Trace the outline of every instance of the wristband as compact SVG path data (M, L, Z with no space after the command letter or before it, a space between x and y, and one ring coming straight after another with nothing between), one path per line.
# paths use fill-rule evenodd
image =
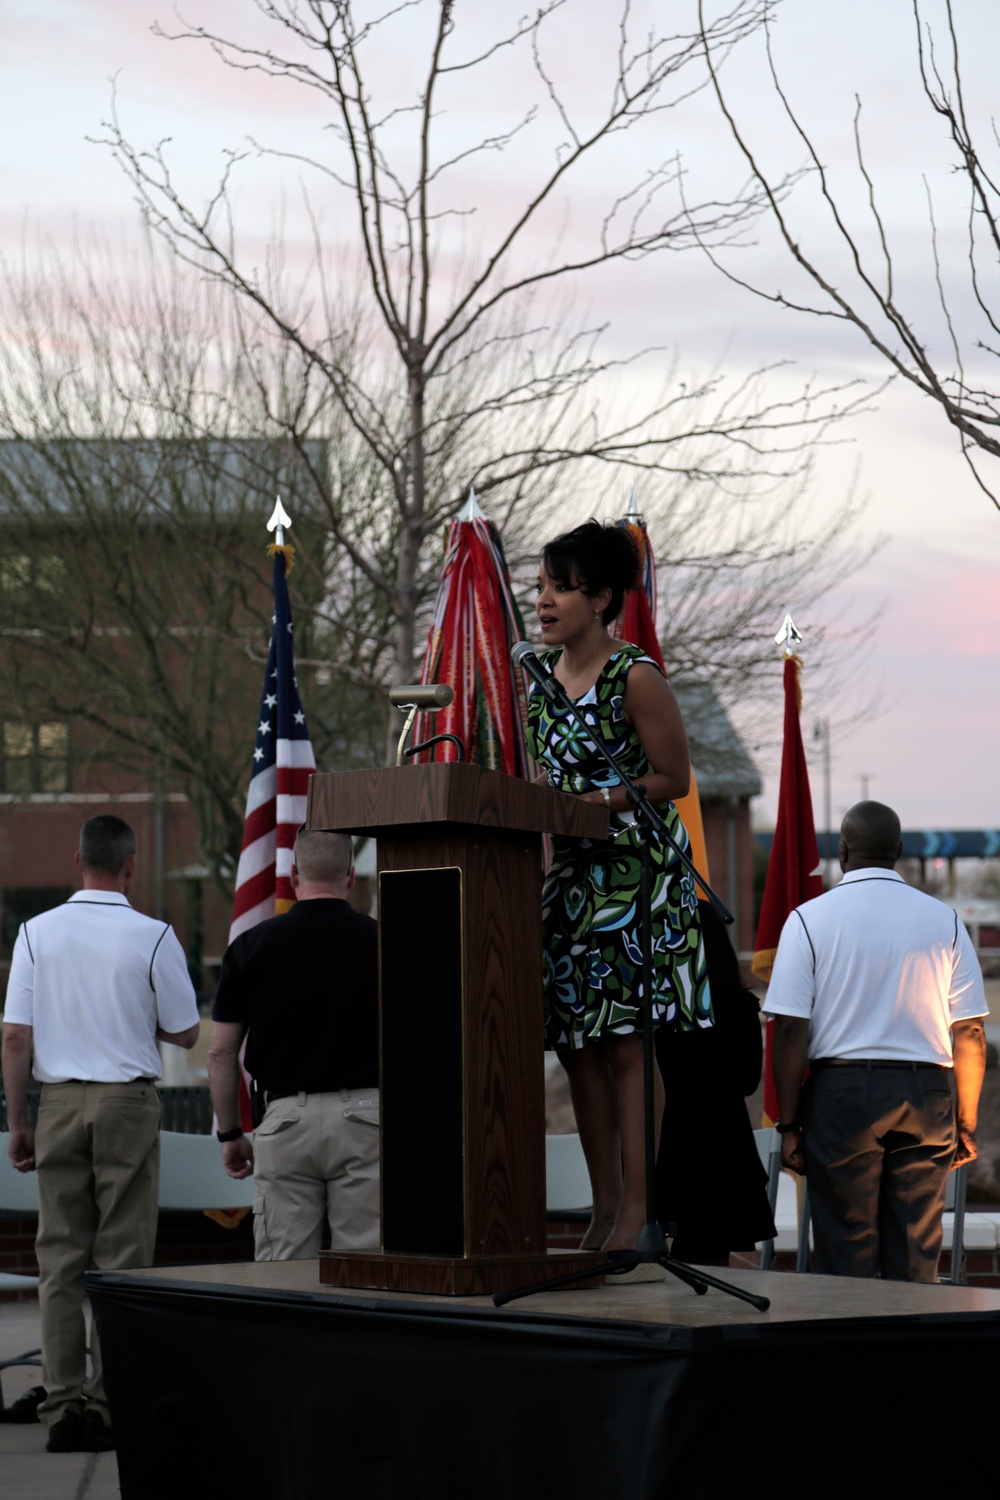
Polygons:
M221 1143L227 1143L235 1141L239 1139L243 1136L244 1132L241 1125L229 1130L216 1132L217 1140Z
M787 1122L776 1122L775 1128L779 1135L784 1135L792 1133L797 1133L801 1134L802 1129L801 1122L797 1120Z

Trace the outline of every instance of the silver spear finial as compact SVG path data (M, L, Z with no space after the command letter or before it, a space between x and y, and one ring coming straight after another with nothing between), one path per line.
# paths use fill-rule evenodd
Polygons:
M268 530L275 532L275 545L280 546L285 545L284 527L292 525L291 519L284 509L279 495L276 500L275 506L270 518L266 524Z
M802 644L803 638L795 626L790 613L786 612L782 625L774 638L776 645L783 648L786 656L792 655L795 649Z

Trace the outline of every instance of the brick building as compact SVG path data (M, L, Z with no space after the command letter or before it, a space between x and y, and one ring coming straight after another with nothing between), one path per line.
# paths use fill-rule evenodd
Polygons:
M72 857L81 823L98 811L115 811L135 825L141 853L133 896L139 908L172 921L181 936L197 986L212 984L205 964L224 950L231 911L223 877L238 853L249 762L272 609L265 523L279 489L294 511L305 462L282 445L263 441L63 439L46 443L0 442L0 972L0 994L19 922L63 900L77 886ZM323 468L325 447L307 444L307 463ZM316 574L302 569L298 591L316 586Z
M217 876L237 849L272 602L263 524L279 488L295 515L309 514L305 497L296 508L297 487L310 482L284 447L259 441L135 441L0 442L0 994L19 923L66 898L76 885L72 856L81 824L97 811L116 811L135 825L141 849L133 900L139 908L174 923L197 985L209 991L226 942L231 904ZM759 776L708 684L678 688L699 778L713 885L737 916L735 941L741 952L753 944L749 799L761 789ZM341 726L343 743L328 740L320 764L372 763L350 715L325 715ZM301 570L293 580L293 593L323 586L322 572ZM301 461L312 474L324 470L326 450L314 442ZM300 685L315 736L312 703L320 684L309 676ZM308 625L304 612L296 617L297 655L307 655ZM296 539L309 538L308 529L296 523Z

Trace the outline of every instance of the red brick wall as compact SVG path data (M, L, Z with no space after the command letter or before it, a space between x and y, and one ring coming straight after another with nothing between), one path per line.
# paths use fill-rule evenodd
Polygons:
M141 793L142 800L131 800L112 794L95 802L74 793L63 799L0 802L0 887L80 887L73 860L81 826L88 818L102 812L113 812L127 820L136 830L140 850L130 900L137 909L151 915L155 908L154 826L155 810L152 792ZM197 835L194 811L186 801L168 800L164 808L164 872L185 867L197 860ZM227 944L231 905L207 879L202 885L203 955L208 960L221 958ZM186 949L188 945L188 919L185 881L164 880L165 919L172 923ZM0 953L0 995L5 987L10 956Z

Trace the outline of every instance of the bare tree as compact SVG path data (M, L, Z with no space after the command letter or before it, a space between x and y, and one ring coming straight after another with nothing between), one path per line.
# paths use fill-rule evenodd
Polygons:
M146 249L129 267L92 244L67 266L49 253L33 274L0 265L0 614L0 690L6 719L16 725L70 725L77 789L101 786L101 761L114 760L116 786L123 771L188 795L197 813L201 857L225 886L240 839L250 723L267 648L271 600L262 525L279 490L293 516L297 556L291 584L297 632L297 658L318 764L328 769L379 760L389 726L384 690L395 652L391 594L372 580L393 578L399 540L399 512L385 500L385 472L289 342L262 337L230 290ZM772 655L761 647L787 602L806 597L812 608L863 559L849 504L828 528L809 529L810 449L800 442L811 393L785 403L762 392L762 376L731 387L717 374L700 381L668 380L656 466L635 468L661 567L667 661L676 675L710 675L723 701L742 710L772 675ZM566 503L542 472L490 492L516 574L527 583L550 506ZM476 415L484 446L491 442L489 373L471 363L439 392ZM415 571L414 629L425 628L441 564L431 536ZM609 464L575 505L611 514L625 506L620 469ZM458 492L447 447L428 450L435 491ZM539 423L566 424L572 403L534 412ZM837 632L823 644L814 628L810 637L836 672ZM471 441L462 458L477 478L490 470ZM363 368L366 351L357 319L351 360ZM430 504L440 524L447 508Z
M631 361L603 353L602 328L553 312L552 297L573 279L700 243L719 247L768 197L683 204L675 153L616 188L590 228L560 234L551 224L571 192L582 196L626 135L667 131L673 110L707 83L701 52L733 49L762 24L767 0L746 0L701 33L633 36L632 6L602 10L583 100L559 54L565 0L550 0L506 30L491 9L459 27L454 0L420 0L375 11L341 0L255 0L272 44L189 24L170 38L209 45L225 65L319 99L330 123L314 152L276 153L258 142L229 153L217 189L203 207L176 181L165 142L146 152L129 143L114 108L105 137L133 186L146 220L177 256L236 295L247 343L277 346L299 362L296 403L262 377L260 391L270 421L298 451L316 423L335 426L333 476L313 475L316 506L330 533L333 583L346 578L353 612L364 584L385 621L389 679L410 679L419 658L422 615L440 555L436 541L474 483L514 554L533 524L537 541L543 511L573 492L599 495L604 475L699 478L729 487L766 469L775 476L799 471L802 444L849 408L857 393L831 388L788 403L770 395L762 374L752 400L738 401L714 379L686 389L670 384L640 412L608 400L609 383ZM292 285L277 258L262 265L235 231L234 187L252 156L283 155L303 178L315 233L313 265L304 280ZM322 244L319 199L354 217L361 279L355 280ZM490 133L464 133L448 124L471 89L508 118ZM484 168L517 153L521 199L509 208L482 183ZM410 95L383 82L378 65L405 54L417 83ZM535 91L528 106L507 105L504 84L521 59L518 87ZM478 210L485 227L475 241L468 226ZM342 614L337 623L346 641L353 622ZM703 402L718 396L710 420Z
M305 441L296 451L265 421L255 399L261 364L250 359L216 289L167 273L145 258L131 278L92 251L69 272L50 256L34 277L2 267L0 290L0 695L5 736L15 740L40 723L70 734L75 790L102 790L112 762L112 783L184 793L196 813L200 856L225 888L239 852L254 712L268 646L272 605L264 523L279 489L298 521L300 568L292 577L301 661L307 671L315 633L312 612L321 606L326 532L308 517L311 469L326 469L322 440ZM321 764L368 763L384 736L384 722L364 690L365 652L351 641L358 680L302 683L311 708L311 730ZM280 385L284 372L271 367L271 384Z
M937 326L901 292L892 228L883 213L863 149L861 100L857 99L852 126L855 157L869 217L868 234L851 226L849 213L832 186L830 172L805 129L778 72L768 16L763 23L771 79L781 105L806 155L806 168L795 176L811 178L818 186L830 233L814 230L812 246L804 242L793 215L792 178L771 176L728 100L718 69L723 56L706 16L705 0L699 0L704 53L718 103L751 174L750 201L757 207L762 194L787 250L810 284L811 296L798 296L758 284L736 273L732 259L722 260L713 246L703 239L707 253L728 278L778 306L853 325L895 373L932 400L959 435L962 451L979 486L1000 509L1000 493L980 461L1000 457L1000 395L990 362L1000 356L1000 299L997 295L997 267L1000 260L1000 180L996 158L997 130L991 120L985 145L974 126L963 75L953 0L943 0L943 44L938 45L919 0L912 1L919 80L927 105L943 123L952 154L952 171L965 190L967 246L961 267L967 282L958 294L940 250L932 191L928 185L928 233L940 318ZM729 26L758 17L757 7L747 2L726 15ZM964 328L968 311L973 314L973 327Z

